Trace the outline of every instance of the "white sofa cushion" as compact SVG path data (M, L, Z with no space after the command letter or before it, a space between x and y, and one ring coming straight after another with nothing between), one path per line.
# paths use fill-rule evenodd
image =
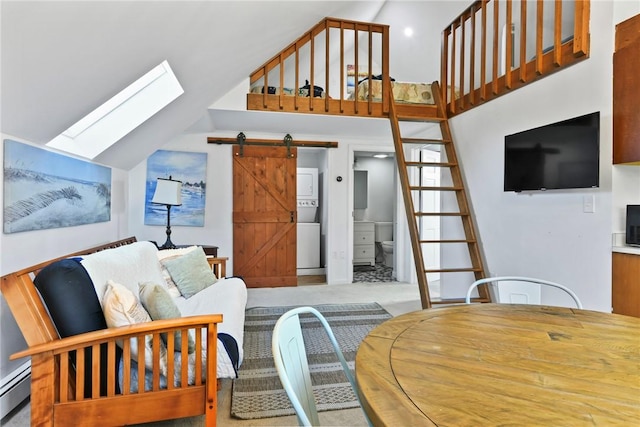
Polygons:
M165 284L156 246L152 243L142 241L84 256L81 261L92 280L101 304L107 281L112 280L124 285L137 295L139 284L149 282ZM244 318L247 299L247 290L244 281L238 278L221 279L187 300L181 296L173 299L183 316L221 313L224 321L218 325L218 332L228 334L234 338L238 346L240 364L243 359ZM235 378L236 374L234 366L221 340L217 341L217 378ZM193 352L189 357L195 356Z
M87 271L93 282L98 298L102 301L107 281L112 280L125 286L137 296L139 284L147 282L164 283L160 265L157 255L157 248L152 242L141 241L88 255L82 257L81 263Z
M188 299L181 297L174 299L183 316L219 313L223 315L223 322L218 325L218 332L228 334L235 338L238 345L239 355L239 364L243 359L243 348L245 313L247 298L247 289L244 281L238 278L233 277L221 279L209 287L203 290L193 297ZM227 378L236 378L235 369L226 351L224 351L219 339L218 352L218 377Z

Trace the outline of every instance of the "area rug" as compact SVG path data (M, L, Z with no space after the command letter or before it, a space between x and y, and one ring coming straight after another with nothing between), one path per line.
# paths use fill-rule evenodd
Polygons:
M271 339L273 327L280 316L294 306L278 307L251 308L246 311L244 343L244 359L232 387L231 415L236 418L251 419L275 417L296 414L281 384L274 366L271 348ZM358 407L358 401L346 377L321 324L311 315L302 315L301 320L304 340L307 352L318 411L337 410ZM326 318L351 369L354 369L355 357L359 344L372 329L392 316L377 303L365 304L330 304L313 306Z
M393 282L396 280L392 277L393 269L381 263L376 263L375 267L373 266L354 266L353 283L362 282L375 283L378 282ZM365 268L358 268L363 267Z

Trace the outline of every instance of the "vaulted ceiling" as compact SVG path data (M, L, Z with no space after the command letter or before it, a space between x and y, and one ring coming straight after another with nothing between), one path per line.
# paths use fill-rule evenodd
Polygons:
M252 71L326 16L390 24L392 29L392 60L397 70L404 69L405 79L432 81L438 78L439 62L438 52L428 53L418 49L426 41L439 47L441 29L469 4L465 1L433 1L411 2L384 0L359 1L141 1L2 1L0 5L1 29L1 130L4 135L43 145L162 61L167 59L186 92L94 160L100 163L128 170L173 138L188 130L207 132L230 130L241 120L230 112L209 110L210 106L246 79ZM273 131L277 125L263 119L265 113L245 112L243 123L264 131ZM407 25L416 28L416 38L410 41L393 38L394 23L398 33ZM353 122L343 120L333 127L316 119L319 134L323 129L354 130ZM299 126L308 129L310 117L300 119Z

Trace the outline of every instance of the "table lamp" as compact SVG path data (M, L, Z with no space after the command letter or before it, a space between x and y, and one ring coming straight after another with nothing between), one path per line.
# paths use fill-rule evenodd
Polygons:
M164 244L158 249L173 249L177 247L172 242L170 238L171 233L170 218L170 210L172 206L178 206L182 204L181 197L181 191L182 181L172 180L170 175L169 179L162 178L158 178L156 188L151 203L167 205L167 221L166 232L167 238Z

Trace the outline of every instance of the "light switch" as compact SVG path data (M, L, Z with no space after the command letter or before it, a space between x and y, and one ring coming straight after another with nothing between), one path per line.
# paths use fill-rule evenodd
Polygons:
M587 195L583 196L583 212L586 213L594 213L595 211L595 199L594 195Z

